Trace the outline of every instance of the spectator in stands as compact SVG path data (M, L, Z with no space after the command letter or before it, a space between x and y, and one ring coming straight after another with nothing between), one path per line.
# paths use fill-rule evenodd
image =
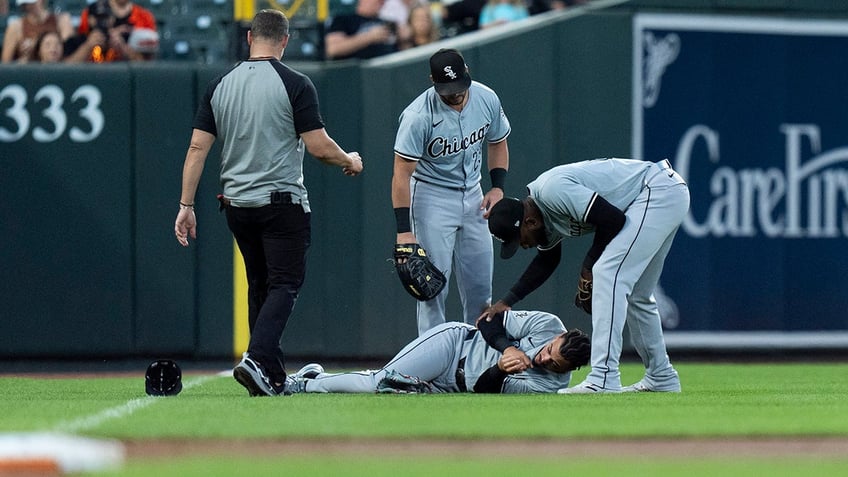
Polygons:
M17 0L17 5L24 11L20 18L11 20L7 26L4 36L1 57L2 63L10 63L14 61L25 63L34 56L34 48L37 40L41 34L47 31L57 31L63 42L73 35L73 28L69 13L52 13L45 6L45 0Z
M94 31L86 38L84 42L77 47L76 51L68 53L59 35L56 31L46 31L40 36L37 41L30 61L36 63L81 63L87 60L93 48L104 42L105 37L100 31Z
M528 9L522 0L489 0L480 13L479 28L488 28L527 18L529 17Z
M397 51L397 37L395 24L381 19L378 16L385 0L358 0L355 13L336 16L330 19L325 34L325 54L328 59L336 60L354 58L367 59L376 57Z
M412 8L416 3L416 0L385 0L383 6L380 10L379 17L384 20L394 22L398 39L398 47L404 41L409 39L410 32L408 22L409 15Z
M30 61L38 63L57 63L64 61L64 52L63 43L57 31L49 30L41 34L36 41Z
M562 10L569 7L581 5L586 3L590 0L529 0L527 5L529 14L533 15L553 10Z
M131 34L140 29L146 31L151 41L158 45L158 37L155 19L150 11L128 0L98 0L86 7L81 14L77 40L81 45L93 31L99 31L103 33L104 41L92 48L87 61L99 63L121 61L139 61L153 58L148 51L140 49L138 44L130 41ZM144 47L149 49L149 43Z
M411 9L408 20L409 35L399 43L400 50L432 43L440 39L440 34L439 29L434 20L431 11L431 5L425 2L417 4Z
M0 16L4 16L8 15L9 11L8 4L8 0L0 0Z
M482 9L486 4L488 0L459 0L448 4L442 4L442 24L444 28L443 37L452 37L461 34L477 30L479 27L479 20Z

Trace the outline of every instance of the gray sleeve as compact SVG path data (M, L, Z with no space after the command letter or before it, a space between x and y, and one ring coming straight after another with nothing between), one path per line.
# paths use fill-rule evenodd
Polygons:
M420 113L405 110L401 115L399 119L399 125L394 146L394 152L405 159L417 161L424 157L426 145L429 139L427 136L429 129L425 124L427 119Z
M487 132L486 138L489 143L495 143L500 142L507 138L511 131L511 127L500 101L496 94L492 94L492 102L489 106L492 110L494 112L490 128Z

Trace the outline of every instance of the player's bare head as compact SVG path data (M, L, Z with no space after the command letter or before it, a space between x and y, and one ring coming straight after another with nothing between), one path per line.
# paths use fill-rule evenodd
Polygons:
M254 16L251 26L251 34L254 41L269 41L274 43L278 43L284 40L289 34L289 21L285 14L279 10L269 9L263 9Z
M441 49L430 57L430 77L436 91L448 104L455 105L462 103L472 82L468 67L461 53L455 49Z
M576 328L570 330L563 335L563 340L559 350L561 355L569 364L570 370L578 369L589 363L591 348L591 339L582 331Z

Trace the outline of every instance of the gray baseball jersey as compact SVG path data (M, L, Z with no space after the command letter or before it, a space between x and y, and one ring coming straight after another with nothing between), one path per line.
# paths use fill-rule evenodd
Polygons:
M646 366L645 382L657 388L680 381L667 356L658 309L653 294L674 236L689 207L689 193L685 182L672 168L667 159L657 163L628 159L609 158L579 162L555 167L541 175L527 186L530 195L541 211L544 219L548 243L539 249L551 248L564 238L579 236L594 229L586 221L596 197L600 196L625 213L625 225L606 247L593 267L591 371L585 382L607 390L618 391L621 387L619 367L625 321L629 324L633 345Z
M545 221L548 243L539 249L546 249L555 246L562 238L580 236L594 231L594 227L585 220L595 197L599 195L622 211L628 206L643 189L645 173L655 165L650 162L628 159L610 158L579 162L558 166L543 173L527 186L530 195L539 206Z
M415 99L401 114L394 149L398 157L417 162L410 184L410 208L412 231L433 262L449 279L454 269L463 305L463 320L472 324L490 302L493 267L493 245L482 209L483 193L480 185L484 146L505 140L510 132L510 126L497 94L482 83L472 82L463 111L457 111L443 102L433 88L429 88ZM417 303L418 335L445 321L445 302L450 287L445 287L442 293L432 300Z
M435 392L461 392L457 382L457 370L460 360L464 358L465 387L471 392L481 374L497 363L502 354L487 344L479 331L467 324L455 322L447 322L434 327L408 344L387 364L381 369L342 373L325 373L307 382L306 392L371 393L376 391L378 382L391 371L411 376L416 376L431 383ZM504 326L510 340L532 360L547 343L567 331L557 316L541 311L506 311L504 318ZM501 389L501 393L552 393L569 384L571 373L555 373L541 367L535 367L523 372L507 376Z
M487 143L495 143L506 139L511 129L498 97L494 91L479 82L472 81L467 102L460 113L443 102L433 88L429 88L415 99L401 114L393 152L403 158L419 162L412 177L424 182L456 189L473 187L480 183L483 146Z

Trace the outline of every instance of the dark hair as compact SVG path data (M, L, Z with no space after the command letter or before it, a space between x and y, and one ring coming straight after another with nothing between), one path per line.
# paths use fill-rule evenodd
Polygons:
M59 38L60 46L64 43L60 34L57 30L48 30L43 32L39 35L37 39L34 47L30 54L30 60L33 61L41 62L44 60L40 56L40 50L42 45L46 38L52 34L54 34ZM60 56L60 62L62 59ZM61 56L64 57L64 54Z
M289 35L289 21L285 14L279 10L267 9L263 9L255 15L251 25L251 30L253 37L265 38L277 42L282 41L285 37Z
M575 328L564 334L564 340L560 349L560 353L564 359L568 360L575 370L589 363L591 347L591 339L582 331Z

